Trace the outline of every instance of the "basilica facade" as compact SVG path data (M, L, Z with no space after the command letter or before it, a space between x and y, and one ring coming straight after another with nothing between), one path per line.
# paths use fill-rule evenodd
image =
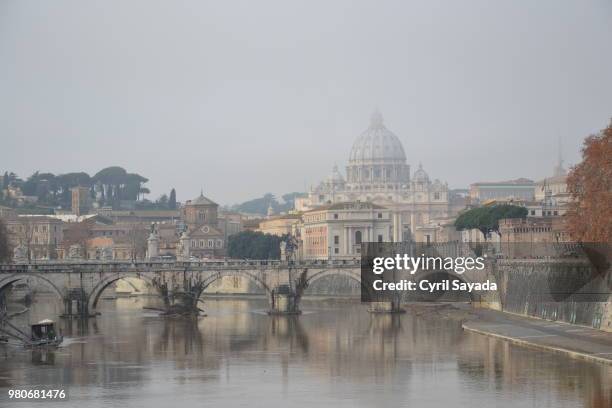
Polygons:
M394 242L410 239L417 227L428 223L431 219L443 218L452 215L451 198L448 185L436 179L432 181L421 164L412 174L410 166L407 162L404 148L399 138L386 127L379 111L372 115L369 127L358 137L351 148L345 176L334 166L332 173L318 185L310 189L307 197L296 201L296 209L306 211L334 203L351 202L368 202L390 209Z

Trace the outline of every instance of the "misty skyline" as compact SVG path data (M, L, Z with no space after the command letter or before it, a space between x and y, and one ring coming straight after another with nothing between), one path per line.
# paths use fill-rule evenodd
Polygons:
M448 182L451 188L466 188L471 182L525 177L537 180L550 175L557 159L558 138L562 138L565 166L579 162L582 139L608 125L612 116L612 3L604 0L574 1L377 1L290 2L286 1L228 2L174 1L56 2L6 1L0 2L0 171L14 171L23 179L37 170L58 173L85 171L92 175L104 167L118 165L149 178L152 200L174 187L181 202L203 193L220 204L232 204L265 194L301 191L325 178L336 163L343 173L352 144L368 126L373 109L380 109L387 127L400 138L413 171L421 161L430 176Z

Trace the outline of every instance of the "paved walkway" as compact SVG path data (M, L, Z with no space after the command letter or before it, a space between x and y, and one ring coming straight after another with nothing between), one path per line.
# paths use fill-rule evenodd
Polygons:
M575 357L607 364L612 364L612 333L574 325L531 318L483 309L477 309L473 311L479 318L467 321L462 325L465 330L504 339L520 345L531 347L567 354Z

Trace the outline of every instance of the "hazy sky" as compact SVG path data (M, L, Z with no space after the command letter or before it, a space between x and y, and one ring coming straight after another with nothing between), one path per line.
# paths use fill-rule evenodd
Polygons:
M176 186L179 201L194 197L203 186L206 195L220 203L233 203L264 194L302 190L326 176L335 162L344 169L352 143L368 125L371 112L378 106L388 128L400 137L413 170L421 161L431 177L448 181L451 187L466 187L470 182L525 177L538 179L551 173L557 154L557 137L562 137L565 160L577 163L582 138L605 127L612 116L612 2L608 0L550 0L288 1L57 1L1 1L0 6L0 171L11 170L24 177L36 170L58 173L83 170L91 174L108 165L119 165L148 177L153 199Z

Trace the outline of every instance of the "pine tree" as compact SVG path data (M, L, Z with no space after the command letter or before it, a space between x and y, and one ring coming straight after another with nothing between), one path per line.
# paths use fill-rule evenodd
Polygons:
M174 188L172 188L170 194L168 204L168 208L173 210L176 209L176 204L177 206L176 199L176 192Z

